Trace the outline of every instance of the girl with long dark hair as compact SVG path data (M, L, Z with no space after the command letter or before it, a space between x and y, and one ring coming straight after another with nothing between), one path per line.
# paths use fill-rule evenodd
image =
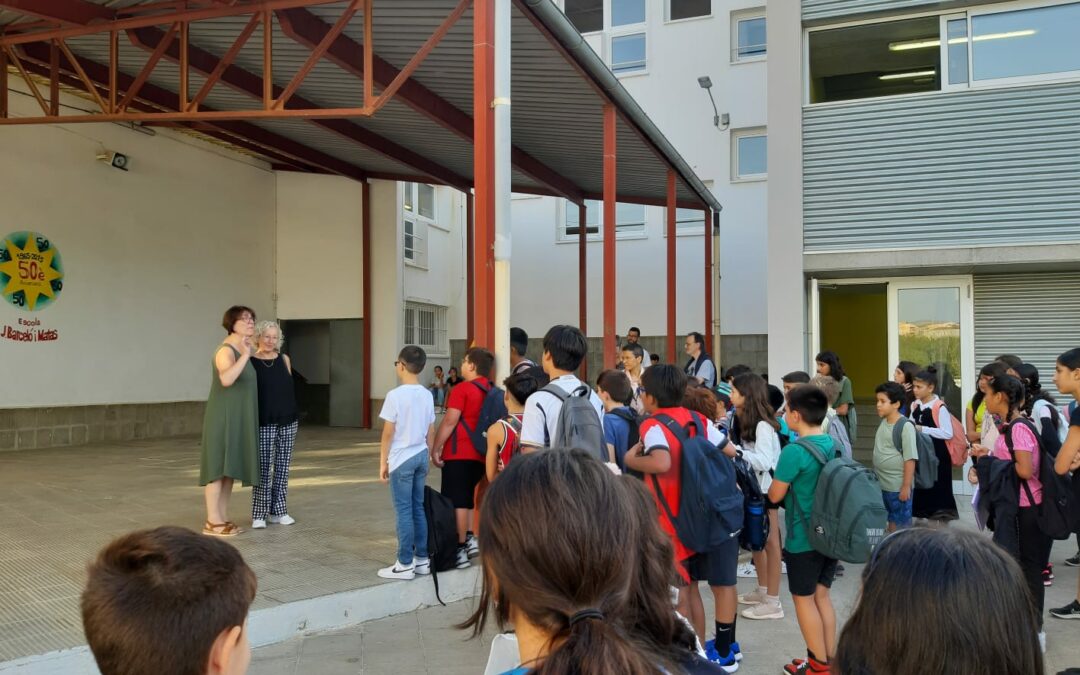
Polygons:
M854 441L857 437L857 418L852 383L845 373L837 354L831 351L825 351L820 353L815 357L817 374L830 376L840 384L840 392L835 400L830 402L848 432L848 438Z
M936 368L930 367L916 374L913 388L916 398L910 417L916 425L916 432L928 435L932 440L939 463L937 479L932 487L925 489L915 488L913 492L913 517L928 520L935 524L944 525L959 518L952 487L952 460L945 441L953 437L952 418L944 403L935 393L938 386L938 377Z
M996 426L993 421L986 422L986 407L984 401L989 381L994 378L1003 376L1007 374L1008 366L1001 361L995 361L981 367L976 386L976 392L966 406L965 417L965 422L967 437L970 443L979 443L991 447L996 436Z
M913 389L915 375L922 369L919 365L911 361L900 361L894 369L893 381L899 383L904 389L904 400L900 409L900 413L905 416L910 414L911 407L915 400Z

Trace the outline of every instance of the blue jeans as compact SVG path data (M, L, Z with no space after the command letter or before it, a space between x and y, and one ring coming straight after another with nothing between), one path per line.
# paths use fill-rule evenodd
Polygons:
M428 538L428 531L424 509L424 489L429 467L428 462L428 452L424 450L411 457L390 473L390 487L396 518L396 529L398 541L397 560L404 565L412 564L414 557L414 550L416 558L428 558L427 542Z
M440 407L444 406L446 401L447 395L446 389L441 389L432 387L430 390L433 396L435 406Z

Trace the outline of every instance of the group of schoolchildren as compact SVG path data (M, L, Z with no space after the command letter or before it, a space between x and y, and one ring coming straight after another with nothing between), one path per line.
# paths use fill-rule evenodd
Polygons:
M879 672L915 658L908 640L881 643L876 632L924 590L942 612L914 615L936 624L943 636L971 628L986 649L987 668L1040 673L1042 595L1051 540L1040 506L1053 491L1047 471L1065 475L1080 468L1080 414L1075 403L1059 411L1040 390L1037 372L1022 362L985 369L965 427L954 419L937 396L937 372L901 364L893 381L877 386L878 427L872 472L849 459L856 418L850 384L834 353L817 355L818 377L795 371L783 377L783 393L743 366L730 369L717 387L707 387L698 353L683 368L663 363L640 369L640 346L623 348L624 370L601 372L595 391L575 375L587 352L586 336L573 326L555 326L544 336L541 366L525 359L526 342L516 330L505 392L493 385L494 357L488 349L470 348L462 362L463 383L450 391L446 416L436 430L432 396L418 380L427 359L419 347L404 347L394 365L402 384L386 396L379 473L391 485L399 544L397 560L379 576L406 580L431 571L422 498L429 462L442 467L442 493L454 503L458 540L456 567L479 555L485 565L480 606L466 624L479 634L492 611L499 625L515 625L520 667L509 672L736 672L743 657L735 634L739 603L750 620L783 618L778 586L784 569L807 654L784 665L784 673ZM189 672L242 672L247 666L246 612L254 595L254 577L234 549L166 528L120 539L100 554L82 602L88 638L103 673L170 672L134 647L133 636L158 629L150 607L130 594L162 599L160 610L179 611L170 601L227 607L183 636L205 664ZM976 508L989 514L997 547L976 536L942 528L908 528L914 517L942 524L956 518L950 468L959 457L954 437L979 435L970 450L983 500ZM838 641L830 590L841 561L865 562L861 600ZM1080 348L1061 355L1054 378L1058 391L1080 401ZM739 597L735 591L740 546L751 549L759 588ZM830 500L841 480L854 487L856 519L814 501ZM701 645L695 637L707 635L699 582L708 582L715 605L714 637ZM685 495L701 496L702 486L724 486L710 495L708 519L690 511ZM970 609L987 586L1003 614ZM857 538L837 544L832 525L856 526ZM877 492L880 532L873 506L858 491L869 484ZM476 435L498 396L503 404L483 436ZM1080 588L1077 600L1053 615L1080 619ZM738 518L727 524L715 515L737 501ZM778 509L785 508L785 537L781 547ZM207 560L215 561L214 575L197 574ZM1001 495L1000 483L1012 490L1013 507ZM933 659L950 658L943 647ZM972 574L954 574L959 564Z

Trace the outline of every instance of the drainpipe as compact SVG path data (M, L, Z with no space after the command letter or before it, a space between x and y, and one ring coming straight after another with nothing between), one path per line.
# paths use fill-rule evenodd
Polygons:
M497 0L494 4L494 95L492 103L494 114L494 191L495 195L494 216L495 227L494 246L495 305L494 312L494 348L497 366L502 376L509 375L510 351L509 341L510 313L511 199L511 2Z

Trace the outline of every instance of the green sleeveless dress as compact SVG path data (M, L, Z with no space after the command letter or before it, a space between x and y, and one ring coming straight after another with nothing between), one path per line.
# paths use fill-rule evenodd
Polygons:
M260 484L260 471L258 453L258 408L257 375L251 362L247 363L236 381L229 388L222 385L212 358L212 385L205 411L201 450L200 485L205 485L226 476L241 481L244 486ZM222 344L233 350L237 359L241 354L230 345Z

